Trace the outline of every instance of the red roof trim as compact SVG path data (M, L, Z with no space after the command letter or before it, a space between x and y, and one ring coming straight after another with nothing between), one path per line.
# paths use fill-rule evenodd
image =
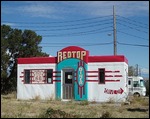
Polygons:
M121 55L116 55L118 56L89 56L88 61L89 62L126 62L128 65L128 61L125 56Z
M44 64L49 63L57 63L57 57L33 57L31 58L18 58L17 60L19 65L20 64L42 64L46 63ZM90 56L88 57L88 61L89 63L96 62L126 62L128 65L128 61L125 56L121 55L116 55L118 56Z
M56 63L57 59L56 57L33 57L31 58L18 58L17 60L18 64L41 64L52 63Z

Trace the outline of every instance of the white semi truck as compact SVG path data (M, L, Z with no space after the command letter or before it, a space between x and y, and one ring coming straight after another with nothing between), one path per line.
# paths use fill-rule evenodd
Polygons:
M129 95L138 96L146 96L146 89L145 82L143 78L144 77L136 76L129 76L128 79L128 83Z

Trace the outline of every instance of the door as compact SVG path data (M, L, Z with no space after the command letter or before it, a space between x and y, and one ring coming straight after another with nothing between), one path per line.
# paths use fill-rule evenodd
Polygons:
M74 92L73 88L74 90L74 70L72 69L63 69L63 99L72 99L75 97L73 95L75 94L72 92Z

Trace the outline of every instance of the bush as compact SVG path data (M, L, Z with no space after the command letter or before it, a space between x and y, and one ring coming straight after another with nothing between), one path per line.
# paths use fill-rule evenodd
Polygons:
M112 115L107 111L105 112L103 112L101 117L99 118L112 118Z
M40 115L39 118L79 118L75 115L73 115L69 114L64 111L58 110L60 109L56 110L52 109L53 108L48 108L45 113Z

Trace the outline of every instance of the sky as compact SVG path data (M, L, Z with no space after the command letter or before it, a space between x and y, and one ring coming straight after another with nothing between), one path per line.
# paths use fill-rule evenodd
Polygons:
M137 63L140 69L141 67L141 75L149 77L149 1L1 1L1 24L5 24L9 25L13 28L17 28L22 30L29 29L35 31L37 34L42 36L42 41L39 46L42 46L42 51L52 56L56 56L58 51L68 46L78 46L88 50L91 56L114 55L114 48L113 42L114 38L113 29L113 6L115 6L116 26L117 55L124 55L128 60L128 66L135 66Z

